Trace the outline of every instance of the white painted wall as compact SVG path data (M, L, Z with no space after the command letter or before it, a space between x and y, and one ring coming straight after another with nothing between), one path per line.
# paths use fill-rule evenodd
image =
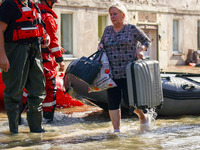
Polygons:
M184 65L184 61L186 60L187 54L188 49L192 49L197 50L197 20L200 20L200 0L120 0L125 2L128 9L130 21L131 24L136 24L140 23L158 25L158 33L160 40L158 37L158 59L160 62L160 67L163 68L168 66L177 65ZM72 13L74 18L73 22L74 26L74 58L69 59L65 60L67 65L75 58L78 58L82 56L88 56L93 53L96 49L98 44L98 14L108 14L107 10L110 5L114 0L60 0L60 3L56 5L55 10L58 15L63 12ZM180 36L181 40L179 44L182 53L179 55L173 55L173 43L172 39L173 35L173 19L179 18L181 23L180 30ZM155 13L157 14L157 21L153 23L146 22L138 22L138 12ZM57 20L58 25L60 25L60 17ZM58 36L60 33L59 29Z

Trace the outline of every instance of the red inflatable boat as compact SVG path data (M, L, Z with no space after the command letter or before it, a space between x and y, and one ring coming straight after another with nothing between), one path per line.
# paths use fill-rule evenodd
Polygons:
M65 90L63 84L64 83L63 80L64 76L65 75L61 74L60 75L56 77L57 83L56 81L57 85L57 93L56 100L56 104L58 108L61 107L68 107L66 108L77 106L81 106L84 104L79 101L71 97L68 93L64 93Z

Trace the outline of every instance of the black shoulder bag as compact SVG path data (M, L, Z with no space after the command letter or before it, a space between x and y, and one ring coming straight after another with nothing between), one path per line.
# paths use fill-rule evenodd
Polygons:
M88 57L84 57L86 56L81 57L77 62L69 67L68 72L69 73L73 74L73 75L89 84L92 84L95 79L96 78L98 73L99 73L102 66L101 62L101 57L103 53L103 50L98 50L90 56Z

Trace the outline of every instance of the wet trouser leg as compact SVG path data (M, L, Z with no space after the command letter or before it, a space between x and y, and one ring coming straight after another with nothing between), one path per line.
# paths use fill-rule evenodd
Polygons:
M31 133L32 132L43 132L42 125L42 113L43 115L42 107L42 103L46 95L45 94L45 80L44 76L43 69L41 54L39 51L38 53L36 53L35 57L31 63L31 65L29 69L29 73L27 77L27 81L25 87L27 89L28 93L27 99L28 103L27 118ZM33 49L38 49L40 48L36 45L34 45Z
M21 103L22 99L22 94L24 86L24 81L22 81L27 79L25 77L24 79L22 78L27 76L23 74L27 72L24 72L23 68L27 66L27 60L28 56L27 49L27 45L26 47L17 43L6 43L5 46L5 51L10 63L10 70L9 68L8 72L4 72L2 73L3 81L5 85L4 96L5 107L6 109L9 122L9 125L11 133L16 133L18 132L18 128L19 108L19 104Z
M52 78L54 79L46 79L46 88L45 86L46 93L46 97L44 101L43 102L43 117L48 120L46 121L49 122L53 121L55 108L56 106L56 94L57 90L56 83L56 78Z
M9 124L10 132L13 133L18 133L18 129L19 119L19 111L17 107L11 111L7 111L7 113Z
M30 50L29 45L24 45L16 43L6 43L5 46L6 54L9 60L10 64L10 68L8 72L3 72L3 81L5 85L4 96L5 107L7 112L9 123L10 131L13 133L17 133L18 131L19 106L19 105L22 101L22 94L25 87L28 89L31 94L29 96L28 101L30 109L29 112L36 112L37 116L41 115L41 104L45 96L44 85L44 78L41 61L41 58L40 51L36 57L36 61L33 63L32 67L30 67L30 63L29 56ZM36 132L40 131L41 129L41 120L37 119L37 127L32 127L33 125L29 125L32 126L30 127L31 131ZM33 80L29 78L33 76ZM39 47L35 47L36 50ZM36 117L39 118L41 117Z

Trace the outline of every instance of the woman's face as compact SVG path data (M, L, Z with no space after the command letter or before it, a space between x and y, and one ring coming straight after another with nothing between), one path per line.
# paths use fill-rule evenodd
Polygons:
M123 24L125 16L123 13L116 8L111 8L109 12L110 16L110 18L114 26L116 25Z

